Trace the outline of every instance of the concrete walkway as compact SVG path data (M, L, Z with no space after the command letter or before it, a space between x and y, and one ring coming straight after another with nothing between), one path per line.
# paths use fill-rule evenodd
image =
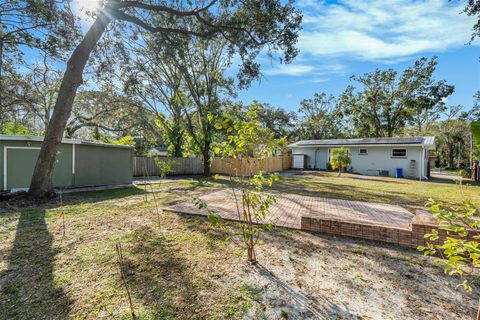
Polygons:
M168 183L182 182L195 181L195 179L198 179L198 175L197 177L193 176L193 177L188 176L172 177L161 178L158 176L151 176L147 178L139 177L134 177L133 180L133 185L143 185L147 184L147 185L151 184Z
M313 217L321 219L337 220L352 223L390 227L405 230L410 230L410 224L415 215L400 206L386 204L354 201L296 195L285 193L277 193L276 200L271 207L267 218L269 222L273 222L277 226L295 229L302 229L302 217ZM205 195L199 198L207 203L209 208L213 210L223 218L229 220L239 220L233 193L230 189L225 189L220 191ZM196 215L206 215L206 210L198 210L191 201L177 204L164 209L164 210L173 212ZM258 221L258 223L263 223L266 221ZM241 208L240 199L238 202Z
M431 177L432 179L448 181L457 182L461 179L466 182L468 182L472 181L472 179L463 177L453 171L442 170L438 169L432 169L431 172Z

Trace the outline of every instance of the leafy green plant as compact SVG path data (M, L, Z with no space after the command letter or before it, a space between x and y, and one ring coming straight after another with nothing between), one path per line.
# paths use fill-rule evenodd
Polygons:
M221 153L224 158L240 159L240 167L231 168L233 172L230 176L230 183L240 224L240 235L243 243L247 249L247 261L253 264L257 262L255 247L261 232L272 229L274 224L268 217L269 209L276 199L273 195L263 192L265 187L270 187L280 178L277 173L266 173L261 171L256 174L249 174L251 168L254 163L266 157L280 145L283 141L274 139L272 131L261 126L257 113L261 106L255 102L242 117L235 117L227 116L215 125L217 130L224 130L227 135L226 140L215 148L215 153ZM196 206L207 211L209 221L218 226L225 226L217 213L210 209L206 203L197 197L194 201Z
M160 172L160 178L163 179L169 174L175 172L175 165L177 164L177 160L171 159L154 158L154 161L157 167L159 168Z
M129 135L127 135L115 141L113 141L114 144L123 145L128 145L132 146L135 145L135 141L133 137Z
M28 135L32 134L29 129L20 123L12 121L8 121L0 125L0 134L17 135Z
M431 199L425 204L433 214L438 223L439 229L446 232L446 236L439 244L440 235L438 230L432 229L431 233L425 235L427 242L426 246L419 246L418 250L423 252L426 255L435 255L440 256L434 260L439 265L443 267L446 274L461 276L462 282L456 287L463 287L465 291L469 292L473 291L466 276L470 274L476 269L480 269L480 244L478 240L480 239L480 210L473 202L466 201L459 205L454 205L442 202L438 202ZM480 319L480 307L476 319Z
M475 121L471 123L471 129L474 141L479 149L480 147L480 121Z
M335 148L331 149L330 158L330 164L333 170L337 170L338 169L340 175L343 170L351 163L351 157L348 148L342 148Z

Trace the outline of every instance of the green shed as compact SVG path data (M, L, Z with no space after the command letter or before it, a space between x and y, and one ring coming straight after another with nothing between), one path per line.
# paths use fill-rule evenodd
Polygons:
M93 186L122 185L132 183L133 163L133 147L122 145L95 143L72 139L63 139L57 157L53 177L53 183L55 188L69 188ZM44 137L32 136L0 135L0 169L0 180L2 184L2 190L16 190L28 188L41 145Z

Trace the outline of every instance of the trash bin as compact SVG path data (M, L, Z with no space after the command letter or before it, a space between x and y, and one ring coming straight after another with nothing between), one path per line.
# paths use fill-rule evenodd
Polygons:
M403 168L396 168L396 178L404 178L403 173Z

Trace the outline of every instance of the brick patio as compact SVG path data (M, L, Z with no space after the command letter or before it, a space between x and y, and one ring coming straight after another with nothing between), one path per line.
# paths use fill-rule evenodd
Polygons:
M400 206L378 203L374 203L315 197L306 196L283 193L277 193L276 201L271 207L267 218L277 226L287 228L327 233L365 239L394 243L406 247L416 247L424 242L424 234L429 232L435 226L428 213L420 211L416 216ZM223 218L229 220L239 220L232 190L227 189L226 189L199 197L212 209ZM182 202L164 209L164 210L178 213L205 216L206 212L195 207L192 202ZM259 224L266 221L258 221Z

